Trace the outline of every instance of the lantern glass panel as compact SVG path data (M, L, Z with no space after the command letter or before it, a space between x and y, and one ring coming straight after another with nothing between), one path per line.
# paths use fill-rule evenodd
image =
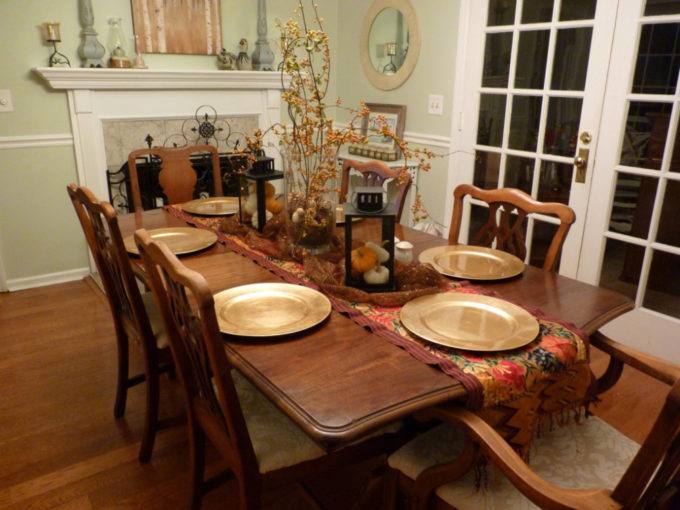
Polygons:
M283 173L279 171L274 171L265 175L255 174L248 172L240 176L239 193L239 219L242 224L256 229L262 232L266 223L282 210L283 207L281 198L277 196L275 185L271 181L283 178Z
M380 292L391 291L395 289L394 278L395 261L394 254L394 232L396 217L394 206L390 205L385 210L378 213L366 213L358 211L352 204L345 204L345 284L354 287L371 292Z

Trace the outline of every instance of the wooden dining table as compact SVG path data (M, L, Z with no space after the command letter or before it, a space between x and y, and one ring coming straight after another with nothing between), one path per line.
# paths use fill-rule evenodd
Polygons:
M224 337L224 347L230 362L280 409L318 443L329 450L346 444L417 411L458 398L463 404L467 393L458 381L438 369L414 358L407 352L333 310L328 320L313 330L291 337L267 341ZM611 320L633 308L633 303L626 297L618 293L527 265L522 275L511 280L482 284L484 288L518 304L539 309L548 316L572 323L587 333L592 333ZM181 257L182 263L204 276L213 292L250 283L282 281L279 277L245 257L218 243L212 247L199 253ZM123 236L132 234L136 229L186 226L186 222L161 209L119 216L119 223ZM414 244L414 256L428 248L448 244L445 240L398 224L395 235ZM144 273L140 260L133 256L135 270L143 279ZM370 226L357 225L353 228L358 232ZM266 322L266 314L258 318Z

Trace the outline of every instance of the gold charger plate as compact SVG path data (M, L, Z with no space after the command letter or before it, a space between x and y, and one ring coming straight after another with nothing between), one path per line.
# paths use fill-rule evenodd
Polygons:
M431 248L422 252L419 256L420 263L431 263L436 270L445 275L464 279L489 281L510 278L521 274L525 268L524 262L514 255L498 250L478 246L456 245L449 245Z
M522 308L504 300L482 295L448 292L420 297L409 302L401 309L400 318L403 325L413 334L425 340L448 347L474 351L500 351L514 349L525 345L533 341L539 333L538 320Z
M226 216L238 213L239 206L238 197L207 197L209 198L198 199L187 202L181 205L182 210L188 213L193 214L209 216Z
M327 297L318 291L304 286L281 283L261 283L240 286L222 291L214 295L216 315L220 331L227 334L248 337L273 337L292 334L304 331L320 323L327 318L331 310L331 304Z
M163 241L175 255L180 255L193 253L202 250L211 246L217 241L217 237L215 233L207 230L188 227L173 227L169 228L160 228L147 231L153 241ZM133 254L138 255L139 253L132 234L124 239L124 244L127 252Z

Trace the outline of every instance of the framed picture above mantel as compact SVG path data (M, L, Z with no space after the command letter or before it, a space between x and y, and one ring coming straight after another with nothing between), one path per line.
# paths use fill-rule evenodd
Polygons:
M220 4L220 0L131 0L134 31L137 39L137 51L141 53L218 55L222 46Z

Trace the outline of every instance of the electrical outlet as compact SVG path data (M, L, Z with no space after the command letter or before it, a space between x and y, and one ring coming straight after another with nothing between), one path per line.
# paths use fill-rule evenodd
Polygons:
M0 112L10 112L14 111L11 93L9 89L0 89Z
M428 100L428 113L434 115L443 115L443 103L444 97L441 95L430 94Z

